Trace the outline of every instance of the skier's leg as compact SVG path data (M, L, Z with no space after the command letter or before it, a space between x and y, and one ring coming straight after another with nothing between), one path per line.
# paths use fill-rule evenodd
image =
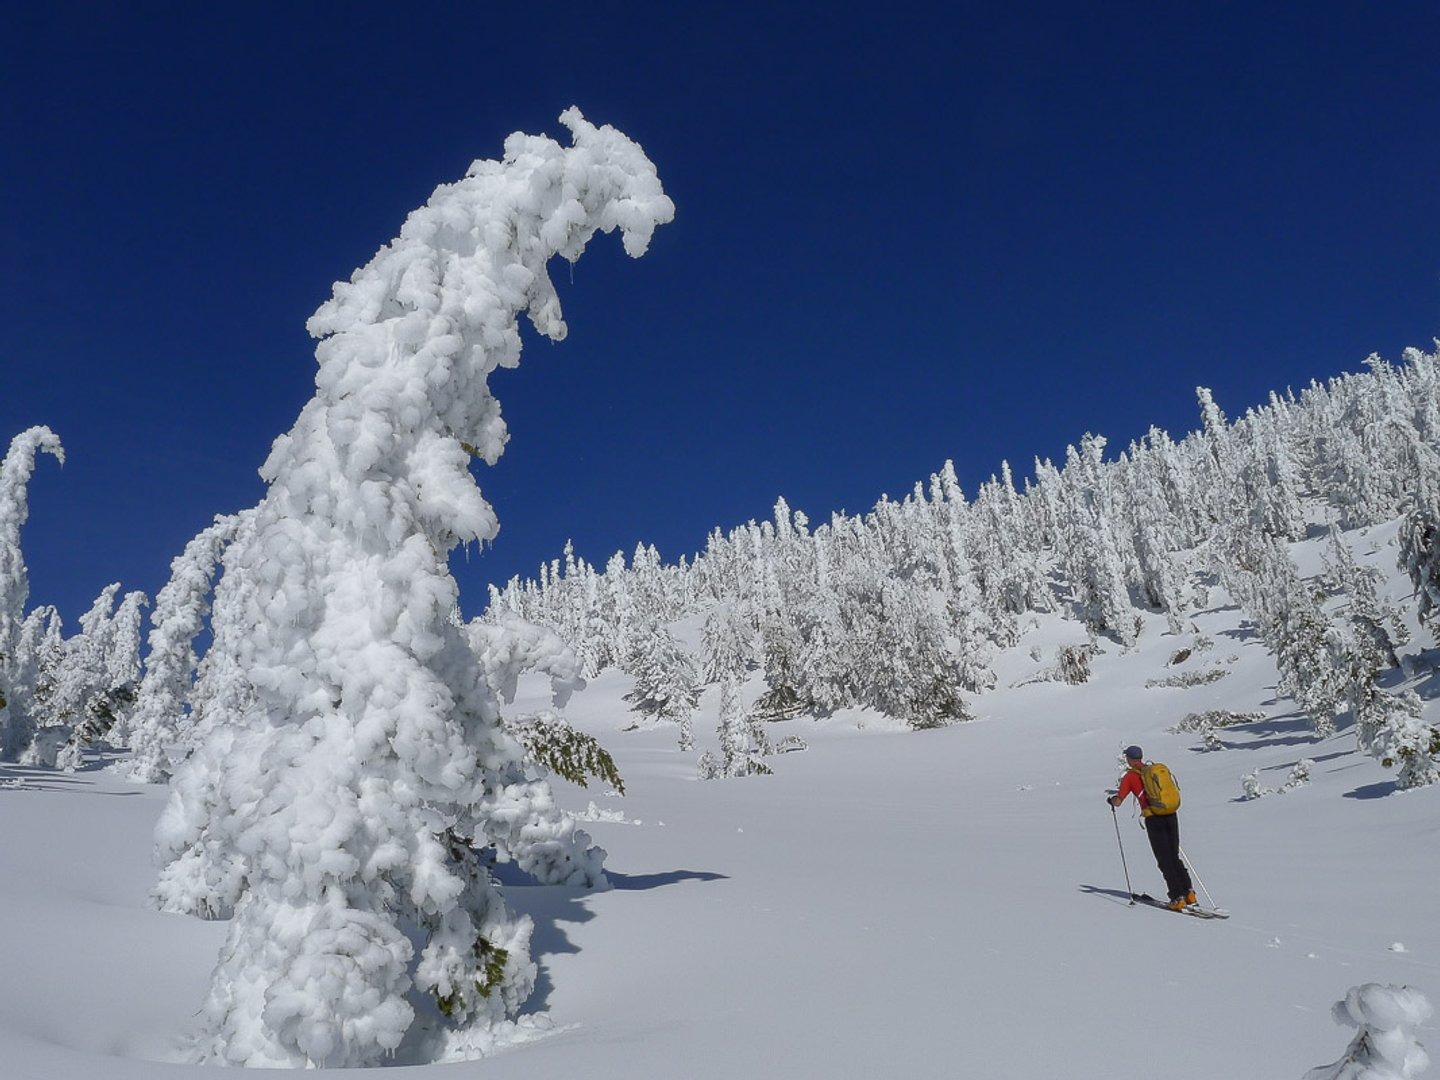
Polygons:
M1174 815L1153 815L1146 820L1147 832L1157 864L1165 879L1169 899L1174 900L1186 897L1190 888L1189 876L1179 857L1179 844L1178 821Z

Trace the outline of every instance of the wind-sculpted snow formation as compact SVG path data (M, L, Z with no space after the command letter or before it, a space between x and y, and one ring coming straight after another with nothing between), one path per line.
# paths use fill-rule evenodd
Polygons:
M626 252L637 257L674 210L641 147L613 128L592 126L573 108L562 115L573 145L516 133L507 140L503 161L477 161L462 180L442 187L309 321L319 365L314 396L261 470L270 488L225 550L212 613L214 637L197 690L194 751L176 771L173 796L156 834L163 871L156 895L167 909L234 916L204 1009L199 1059L255 1066L352 1066L473 1054L500 1039L534 987L530 921L509 911L478 851L554 814L547 784L529 771L462 629L449 617L459 597L446 560L454 546L493 538L497 520L468 472L472 455L493 464L508 438L488 380L494 369L519 363L521 313L553 341L566 333L547 263L555 255L574 261L596 231L621 231ZM587 879L596 854L578 830L547 855L549 880Z
M1060 467L1040 459L1019 491L1007 463L967 500L949 463L899 503L884 497L867 516L836 515L816 527L780 499L773 520L712 533L703 553L665 566L652 547L639 546L629 568L617 554L600 573L567 548L564 559L542 567L538 579L492 590L487 620L508 612L553 627L576 648L589 675L616 663L637 674L664 652L663 639L635 631L725 609L732 626L706 630L705 679L722 684L739 655L758 657L768 688L757 705L771 718L867 705L922 729L969 718L968 697L993 688L992 652L1013 646L1032 616L1059 610L1127 649L1135 643L1141 612L1158 612L1177 635L1218 583L1245 612L1277 663L1281 692L1296 701L1320 737L1335 732L1337 715L1350 714L1361 747L1397 769L1401 787L1440 780L1440 727L1424 719L1418 701L1386 674L1399 666L1405 621L1334 543L1331 567L1318 579L1301 576L1289 549L1316 529L1352 530L1402 519L1398 556L1416 589L1416 615L1433 634L1440 626L1440 360L1411 349L1400 367L1371 356L1367 373L1342 376L1227 420L1208 389L1198 388L1201 428L1177 443L1158 428L1107 462L1105 438L1086 434Z

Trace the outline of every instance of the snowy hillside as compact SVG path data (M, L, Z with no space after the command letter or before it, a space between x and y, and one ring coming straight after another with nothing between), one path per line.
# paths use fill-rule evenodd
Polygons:
M614 752L627 794L555 782L558 797L607 852L608 891L537 885L506 867L498 869L510 906L534 918L539 977L522 1029L535 1039L476 1062L404 1070L406 1075L520 1078L963 1077L1109 1078L1135 1068L1139 1052L1170 1080L1293 1079L1340 1056L1355 1031L1335 1026L1330 1006L1360 983L1408 984L1440 1000L1440 784L1401 792L1392 771L1358 749L1351 725L1319 738L1291 700L1276 696L1277 666L1244 616L1218 588L1176 635L1153 614L1130 649L1104 638L1085 684L1034 680L1063 647L1088 640L1082 625L1053 614L1026 616L1018 643L994 656L996 689L972 699L975 720L924 732L860 709L766 725L771 741L798 734L809 749L768 757L774 775L700 782L696 756L714 748L719 688L708 686L694 721L696 749L681 752L671 723L631 730L630 677L608 669L569 702L566 717ZM94 754L79 774L0 765L0 940L8 971L0 992L0 1059L5 1077L104 1080L211 1075L206 1068L180 1063L227 927L151 910L153 831L167 793L101 772L106 756ZM1119 843L1136 890L1163 890L1130 803L1115 818L1100 799L1119 774L1118 749L1133 741L1174 768L1183 787L1182 844L1205 887L1232 918L1207 922L1128 904ZM1386 572L1388 596L1407 597L1411 584L1395 571L1394 523L1345 535L1358 560ZM1415 623L1403 670L1434 724L1440 651ZM1261 716L1214 732L1222 749L1202 752L1200 736L1168 729L1206 709ZM1318 571L1323 538L1292 548L1303 574ZM549 685L531 676L515 705L544 707ZM1301 760L1313 761L1308 780L1285 789ZM1271 794L1243 799L1246 774ZM765 690L757 675L744 688L749 701ZM1433 1020L1419 1037L1437 1044Z

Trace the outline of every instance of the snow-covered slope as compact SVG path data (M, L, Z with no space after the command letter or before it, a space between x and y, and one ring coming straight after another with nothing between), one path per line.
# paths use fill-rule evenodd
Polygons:
M713 745L717 688L708 688L695 724L697 751L680 753L673 727L629 732L628 678L607 672L572 700L566 715L615 753L628 794L556 784L560 795L606 850L612 888L601 893L531 885L503 872L509 902L535 919L540 980L533 1004L551 1030L483 1061L410 1070L432 1076L540 1078L961 1077L1107 1078L1135 1070L1140 1056L1168 1080L1295 1079L1340 1054L1352 1033L1334 1025L1330 1005L1360 982L1408 984L1440 998L1440 785L1401 793L1386 769L1356 750L1350 729L1318 742L1290 701L1275 699L1275 665L1233 606L1204 610L1178 637L1153 618L1132 651L1105 642L1086 685L1031 680L1066 645L1086 640L1077 623L1037 620L996 666L999 688L975 699L975 722L919 733L861 712L771 725L772 738L799 733L809 749L770 758L774 776L700 782L695 756ZM165 794L94 770L71 775L0 766L0 931L0 1076L99 1080L210 1075L201 1067L174 1064L204 994L225 927L149 910L151 833ZM1173 767L1183 787L1182 844L1201 880L1232 919L1205 922L1128 904L1119 843L1136 890L1163 891L1137 818L1100 802L1119 775L1118 750L1132 741ZM1167 731L1187 714L1211 708L1265 716L1220 732L1225 749L1201 753L1197 736ZM1417 632L1407 680L1436 712L1433 640ZM1280 789L1302 758L1314 761L1310 782L1257 799L1242 799L1242 776L1256 771L1261 787ZM1360 557L1384 568L1393 529L1355 537ZM1145 683L1212 667L1227 674L1185 689ZM520 688L542 706L547 689L539 682Z

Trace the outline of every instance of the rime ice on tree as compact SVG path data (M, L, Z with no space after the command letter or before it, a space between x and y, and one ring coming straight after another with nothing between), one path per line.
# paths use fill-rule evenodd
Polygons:
M366 1066L400 1049L420 1059L479 1051L528 998L536 975L529 954L530 921L509 911L474 851L533 815L548 790L528 780L520 746L501 728L497 704L461 628L448 618L458 598L446 557L455 545L494 537L497 520L468 473L471 454L493 464L508 438L488 376L519 361L519 313L554 341L566 333L546 262L555 255L575 260L595 232L621 229L628 254L642 255L655 227L674 216L652 165L635 142L570 110L561 116L574 145L516 133L507 140L504 161L478 161L463 180L443 187L310 320L319 366L315 394L289 433L278 438L262 471L269 492L226 552L214 605L215 642L206 661L213 687L197 725L198 748L176 773L174 797L158 829L163 901L179 910L234 903L234 920L205 1006L201 1058L251 1066Z

